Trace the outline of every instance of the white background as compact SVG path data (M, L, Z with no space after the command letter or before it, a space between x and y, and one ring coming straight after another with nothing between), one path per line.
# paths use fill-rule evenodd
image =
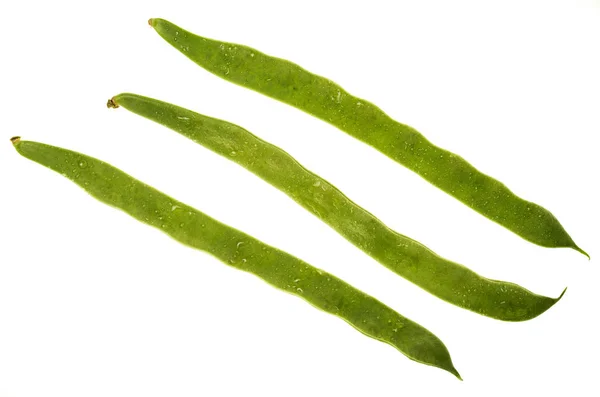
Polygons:
M2 1L0 84L0 212L0 396L290 396L427 396L442 392L447 396L599 395L598 254L598 137L600 130L600 1L531 1L294 1L121 1L76 2L58 1ZM244 44L297 63L340 84L351 93L376 103L393 117L416 128L436 144L462 155L478 168L504 182L518 194L551 210L592 260L568 249L547 249L530 244L464 206L398 164L329 125L288 106L222 80L202 70L163 41L145 22L151 17L162 17L203 36ZM564 300L543 315L525 323L506 323L479 316L441 301L385 269L274 188L233 163L164 128L121 109L107 110L104 102L113 95L127 91L155 97L238 124L286 150L399 232L413 237L445 257L464 264L485 276L519 283L537 293L555 297L568 285ZM8 141L14 135L76 150L102 159L218 219L335 274L431 330L447 345L464 382L441 370L412 362L392 347L362 335L346 323L268 285L252 275L232 269L204 253L181 246L168 237L95 200L67 179L19 156Z

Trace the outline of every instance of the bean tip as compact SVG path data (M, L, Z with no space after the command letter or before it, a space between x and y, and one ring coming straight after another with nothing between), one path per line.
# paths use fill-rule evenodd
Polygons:
M154 20L155 19L151 18L148 20L148 24L152 27L154 26Z
M573 249L574 249L587 257L589 261L591 259L589 254L582 249L576 245L574 245Z
M463 381L463 379L457 370L453 367L451 368L453 369L449 371L454 375L461 381Z
M13 145L17 145L20 142L21 138L20 136L15 136L11 138L10 137L10 141L11 141Z
M110 110L110 108L114 109L119 108L119 105L114 101L114 97L108 100L106 105Z
M565 288L560 295L556 300L555 302L558 302L563 296L567 290L567 287L565 287Z

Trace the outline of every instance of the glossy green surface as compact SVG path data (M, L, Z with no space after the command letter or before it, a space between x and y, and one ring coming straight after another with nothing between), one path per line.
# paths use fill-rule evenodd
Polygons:
M242 232L223 224L195 209L170 197L100 160L72 151L39 143L13 138L13 143L20 154L69 178L98 200L122 210L140 221L157 228L181 243L209 253L230 266L254 274L274 286L304 299L316 307L341 318L366 335L392 345L412 360L446 370L460 378L443 343L428 330L399 314L387 306L336 277L276 248L270 246Z
M538 205L520 198L498 181L480 172L461 157L434 145L416 130L392 119L372 103L353 96L330 80L314 74L289 61L267 55L247 46L213 40L198 36L162 19L152 19L148 22L166 41L204 69L226 80L259 92L293 106L332 124L352 136L372 146L392 159L412 170L431 183L480 213L531 242L546 247L570 247L586 255L575 243L557 220L549 211Z
M285 193L306 209L325 222L348 240L385 266L434 295L451 303L489 317L507 321L521 321L533 318L544 312L559 300L535 294L515 284L487 279L463 266L440 257L423 245L390 229L377 218L356 204L328 182L306 169L285 151L257 137L241 127L222 120L211 118L165 102L133 94L120 94L109 100L109 107L121 106L135 113L166 126L244 167Z

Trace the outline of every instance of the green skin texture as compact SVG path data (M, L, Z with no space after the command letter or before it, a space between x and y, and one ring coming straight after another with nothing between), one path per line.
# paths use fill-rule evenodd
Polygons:
M132 112L166 126L213 151L237 163L285 193L298 203L330 226L349 241L391 270L436 296L450 303L486 316L506 321L524 321L540 315L559 300L535 294L515 284L488 279L479 275L466 267L440 257L420 243L392 230L370 213L353 202L330 183L306 169L291 156L280 148L262 140L241 127L222 120L214 119L168 103L134 94L125 93L115 96L109 102L110 106L120 106Z
M13 143L21 155L61 174L77 184L94 197L104 203L120 209L140 221L156 228L183 244L209 253L230 266L254 274L275 287L302 298L323 311L338 316L364 334L393 346L412 360L446 370L461 379L453 365L448 350L439 338L420 325L404 317L382 303L327 272L320 270L289 254L264 243L158 191L103 161L72 151L40 143L15 139Z
M480 172L461 157L434 145L416 130L392 119L372 103L353 96L330 80L312 73L289 61L267 55L247 46L213 40L198 36L162 19L152 19L148 22L166 41L204 69L226 80L256 91L302 110L333 125L352 136L373 147L478 212L531 242L546 247L570 247L590 257L577 246L558 221L549 211L538 205L520 198L498 181Z

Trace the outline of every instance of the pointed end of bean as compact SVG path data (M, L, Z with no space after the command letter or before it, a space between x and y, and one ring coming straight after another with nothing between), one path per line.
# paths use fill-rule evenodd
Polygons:
M577 251L586 256L588 259L589 260L591 259L589 254L582 249L576 245L575 244L572 248Z
M528 321L537 317L544 313L555 305L559 302L567 291L567 287L566 287L557 298L553 298L548 296L543 296L531 293L530 291L524 290L529 294L533 294L533 295L537 301L534 306L527 310L524 315L511 316L510 318L498 318L505 321L516 322Z
M21 140L21 137L19 136L13 136L15 137L10 138L11 143L16 146Z
M559 301L562 298L565 293L567 289L567 287L565 287L565 288L562 292L558 298L556 298L555 303Z
M148 24L152 27L154 27L154 18L151 18L148 20Z
M462 377L460 375L456 369L452 366L448 371L454 375L461 381L463 381Z
M114 109L119 108L119 105L115 102L115 98L113 97L108 100L106 105L110 110L110 108Z

